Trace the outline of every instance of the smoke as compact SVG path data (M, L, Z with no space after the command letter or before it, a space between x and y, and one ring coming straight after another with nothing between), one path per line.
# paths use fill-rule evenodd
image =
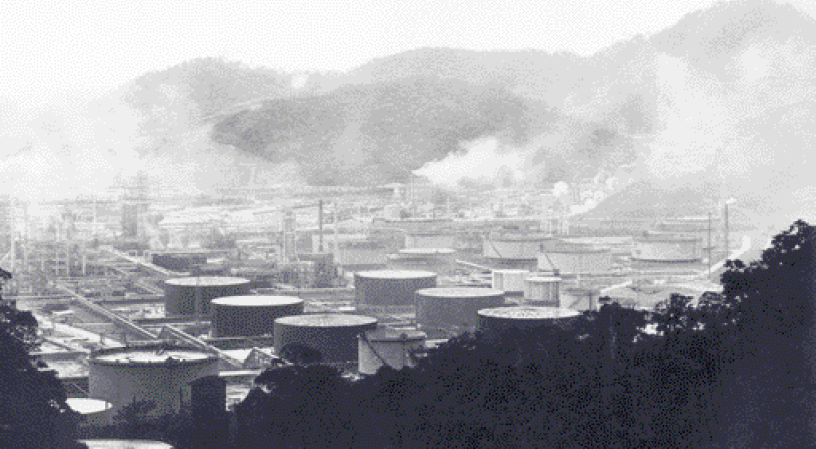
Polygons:
M471 141L459 143L462 151L451 153L442 160L429 162L414 172L415 175L425 177L435 184L450 187L456 187L463 181L468 180L483 183L512 184L524 179L527 174L529 163L534 155L531 150L516 148L502 144L497 137L487 137Z
M0 119L4 132L0 137L0 184L2 191L33 204L85 196L109 196L118 192L113 187L129 182L140 172L147 176L153 191L193 195L213 192L217 189L255 185L304 183L298 169L291 164L275 164L228 146L213 144L209 137L212 125L189 126L197 113L184 104L182 91L172 86L163 86L160 92L167 102L153 104L146 110L138 110L112 94L102 99L84 100L54 97L46 101L28 105L18 100L0 104Z

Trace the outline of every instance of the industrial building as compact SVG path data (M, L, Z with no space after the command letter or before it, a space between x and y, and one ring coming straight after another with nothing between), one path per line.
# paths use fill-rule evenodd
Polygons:
M12 198L0 199L0 267L15 274L5 285L4 297L36 315L45 341L36 356L59 374L71 399L87 399L86 423L104 421L127 401L161 396L156 411L162 414L185 406L188 383L214 374L225 380L228 404L240 400L259 371L280 362L280 351L292 343L318 350L327 362L368 376L386 364L395 368L413 364L409 352L484 325L480 321L503 318L524 324L521 307L547 307L574 311L597 310L601 295L624 299L632 306L653 306L658 295L645 291L647 284L663 293L688 287L692 267L681 264L651 264L646 261L682 261L699 254L708 231L708 220L639 220L610 217L592 221L569 215L566 208L540 200L542 192L454 193L451 203L435 209L412 202L435 190L423 185L395 200L390 189L340 188L260 189L207 199L189 197L154 187L144 177L123 185L112 195L33 206ZM536 309L524 309L542 322L554 319ZM643 238L646 228L666 234ZM496 308L514 310L493 315L483 310ZM159 376L172 381L150 384ZM491 210L499 199L501 214Z

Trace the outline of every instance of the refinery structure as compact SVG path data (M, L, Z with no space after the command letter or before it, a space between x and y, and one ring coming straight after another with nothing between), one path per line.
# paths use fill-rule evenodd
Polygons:
M139 176L105 196L42 204L28 204L9 196L0 199L0 266L14 275L4 286L3 298L38 317L44 343L36 355L58 374L75 404L98 403L87 419L102 422L130 402L152 401L155 413L170 413L186 406L199 379L222 378L226 404L242 400L256 375L299 347L317 351L322 362L339 365L355 375L369 375L385 364L398 368L412 364L410 352L466 332L565 323L584 310L596 310L606 297L629 307L649 309L674 292L698 297L719 287L709 281L727 254L741 248L740 230L730 228L716 209L704 216L677 216L654 219L582 219L580 201L612 195L608 182L504 190L448 192L445 204L433 203L435 188L418 182L367 188L273 188L224 191L205 197L186 198L156 192L147 176Z

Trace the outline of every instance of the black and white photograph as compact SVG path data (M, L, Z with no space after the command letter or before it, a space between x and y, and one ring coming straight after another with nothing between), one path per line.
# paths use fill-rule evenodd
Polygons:
M0 0L0 449L474 449L627 448L795 449L816 447L816 2L809 0L446 0L386 1L224 0Z

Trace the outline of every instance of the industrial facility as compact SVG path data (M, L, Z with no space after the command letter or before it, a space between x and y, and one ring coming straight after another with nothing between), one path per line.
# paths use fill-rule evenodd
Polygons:
M562 324L586 310L596 310L606 298L631 307L651 308L670 291L698 295L713 288L707 278L729 249L737 249L739 236L721 232L720 218L664 217L658 220L584 219L567 208L570 199L547 188L491 192L452 191L445 206L428 203L425 187L394 185L371 188L274 188L224 192L208 197L189 197L161 192L144 175L118 186L108 196L32 205L10 197L0 198L0 267L15 275L4 286L4 298L37 317L44 342L36 356L57 373L77 410L81 409L87 423L107 422L123 407L135 401L151 401L155 415L176 412L190 402L190 384L214 376L225 381L225 406L243 400L256 375L300 347L317 352L323 361L365 377L386 365L396 369L414 364L413 351L466 332Z

